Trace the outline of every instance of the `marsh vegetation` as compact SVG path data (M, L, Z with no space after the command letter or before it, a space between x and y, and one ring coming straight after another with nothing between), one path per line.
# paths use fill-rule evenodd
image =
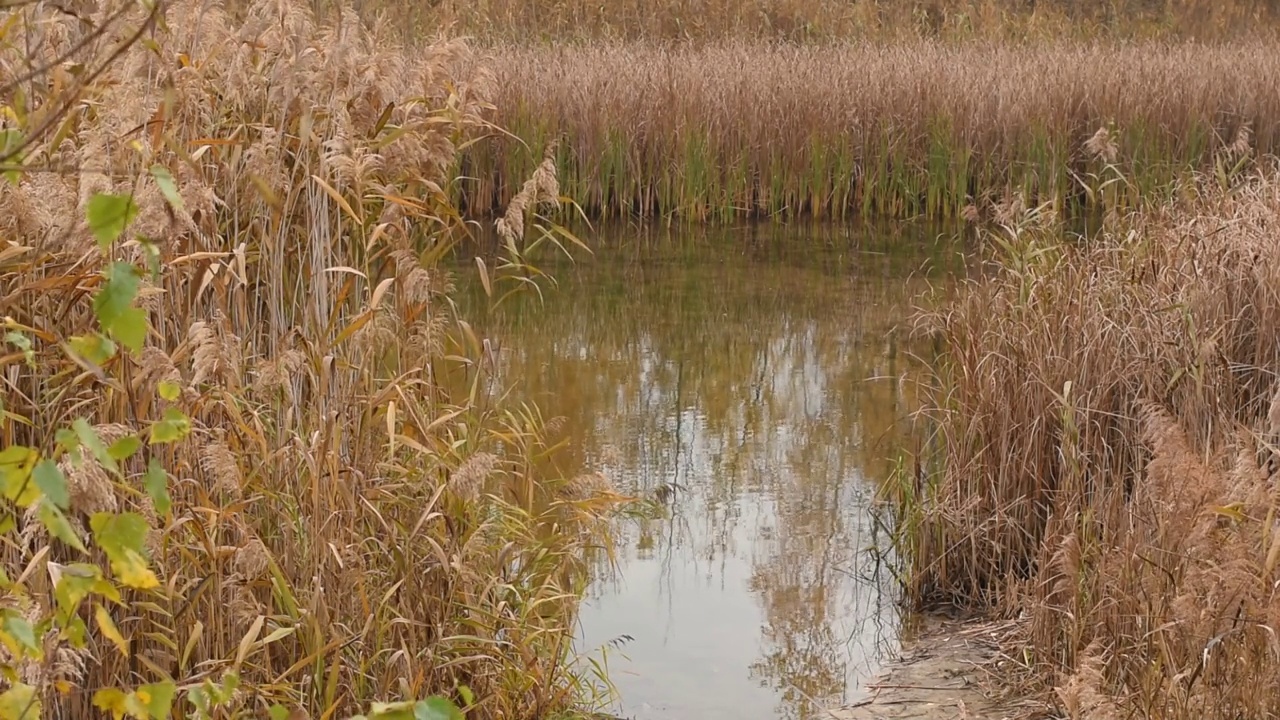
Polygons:
M601 484L553 474L555 432L531 406L478 406L466 392L446 393L440 377L459 367L474 386L485 372L481 346L450 301L454 286L445 258L469 233L448 200L460 145L488 130L483 76L465 69L466 46L448 41L404 49L347 13L323 23L298 4L266 0L232 18L214 3L108 4L81 17L39 3L4 9L0 61L6 176L0 191L0 309L4 326L0 456L5 498L3 639L8 686L0 702L3 718L84 717L106 710L138 717L189 716L345 717L375 702L447 695L473 717L547 716L570 709L591 695L569 653L575 597L585 583L588 548L602 544L615 496ZM500 292L515 280L517 255L485 276Z
M608 643L613 614L580 606L660 551L697 569L704 628L764 630L745 673L719 686L740 699L765 686L770 712L809 718L840 702L865 674L849 647L887 583L860 575L867 533L891 520L894 543L873 546L912 609L959 608L1010 620L1004 683L1070 717L1240 718L1280 713L1280 681L1276 470L1280 428L1279 186L1274 179L1280 96L1272 3L835 2L828 0L597 3L502 0L407 9L382 2L107 0L94 4L0 4L0 665L0 720L107 715L139 718L574 717L608 704L609 668L581 646ZM961 284L915 285L937 268L968 268L958 247L982 270ZM675 668L658 694L712 666L704 657ZM924 241L877 223L937 220ZM600 240L600 221L630 221L620 249ZM682 228L659 241L645 234L662 223ZM716 224L716 243L682 244ZM888 516L868 514L875 489ZM707 695L699 712L730 708Z

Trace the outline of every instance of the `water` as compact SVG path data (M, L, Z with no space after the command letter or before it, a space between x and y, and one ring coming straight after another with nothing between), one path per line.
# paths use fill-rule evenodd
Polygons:
M572 442L560 461L566 473L601 470L622 490L664 504L666 517L630 520L620 524L617 573L599 572L582 609L577 651L605 660L622 700L610 711L631 718L805 719L850 702L898 636L892 577L877 570L872 546L888 553L869 508L876 486L890 474L915 401L912 376L919 368L903 325L927 283L938 285L954 253L933 231L901 225L897 230L748 228L649 235L603 233L593 239L594 258L577 252L578 262L543 265L559 280L540 305L528 296L483 319L484 332L500 341L499 375L520 379L516 392L563 419Z

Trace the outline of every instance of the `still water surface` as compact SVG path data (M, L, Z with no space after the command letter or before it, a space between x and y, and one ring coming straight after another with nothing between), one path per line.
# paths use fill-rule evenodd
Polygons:
M604 657L622 700L612 711L629 718L806 719L859 698L859 688L898 639L892 577L877 570L871 547L885 544L870 511L874 489L892 471L895 449L905 436L921 349L908 344L906 320L928 286L941 287L955 262L952 233L901 225L896 228L761 228L596 234L592 255L543 266L559 281L540 304L530 297L504 306L484 321L484 332L500 340L499 373L520 380L517 392L567 422L567 472L602 470L621 491L665 502L666 517L621 523L617 573L600 572L581 611L578 651Z

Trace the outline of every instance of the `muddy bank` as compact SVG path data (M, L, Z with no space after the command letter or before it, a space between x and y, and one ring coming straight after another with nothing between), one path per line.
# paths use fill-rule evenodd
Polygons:
M1003 671L1013 672L1013 663L1000 654L1000 639L1008 630L1008 625L930 619L912 640L906 642L898 658L888 664L876 679L865 686L863 697L846 707L830 711L828 715L836 720L908 719L927 720L999 720L1043 716L1044 705L1015 697L1001 696L994 678Z

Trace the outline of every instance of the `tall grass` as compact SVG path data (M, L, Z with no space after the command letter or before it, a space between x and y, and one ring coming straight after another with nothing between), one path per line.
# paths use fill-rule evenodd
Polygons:
M442 693L469 707L469 717L548 717L590 698L591 685L568 651L588 556L606 541L602 522L617 498L599 481L560 477L551 462L561 439L535 409L491 400L481 341L454 310L445 257L469 232L448 199L460 145L487 132L487 75L469 62L466 45L444 41L407 50L389 41L385 26L366 31L348 7L334 23L321 23L291 0L259 0L233 22L216 1L161 4L158 26L130 45L129 34L147 26L142 4L108 3L79 17L36 2L0 10L0 104L7 172L0 189L0 304L5 344L0 359L0 467L7 483L28 476L9 457L43 457L42 499L5 507L3 547L6 687L4 717L14 717L12 698L37 698L51 717L92 717L105 689L175 682L181 702L197 706L202 681L239 676L223 717L262 717L272 704L293 717L338 718L368 703ZM51 627L55 591L62 610L66 579L101 559L100 519L147 522L146 547L130 548L132 563L149 562L159 584L134 583L119 605L102 599L93 621L88 603ZM524 283L523 216L508 269L486 268L487 284ZM33 628L39 648L18 642Z
M909 589L917 605L957 604L1020 617L1004 679L1021 663L1028 679L1069 718L1230 718L1271 716L1280 710L1280 656L1275 652L1280 613L1277 585L1277 434L1280 430L1280 296L1275 292L1280 274L1280 185L1265 177L1250 177L1224 191L1212 180L1166 208L1110 220L1104 233L1083 243L1066 239L1029 216L1003 230L991 247L992 273L967 285L962 300L945 312L922 316L922 329L935 333L945 350L931 391L936 457L925 459L895 487L912 571Z
M985 213L1020 196L1027 205L1050 201L1062 212L1098 206L1103 193L1117 207L1170 188L1193 169L1211 169L1240 136L1246 151L1276 151L1280 110L1280 57L1271 41L1243 41L1219 45L1176 44L1090 45L1055 43L1033 46L992 43L949 45L932 42L820 46L733 42L700 46L651 43L602 43L549 47L504 46L494 50L496 122L522 139L491 143L467 153L468 197L472 209L487 210L504 205L552 139L562 139L556 161L565 192L594 214L718 219L741 216L960 216L968 206ZM1101 154L1087 142L1104 127L1115 152Z
M884 40L922 37L1015 39L1173 37L1207 39L1267 32L1276 18L1276 6L1264 0L1179 0L1164 3L1145 0L1027 2L1020 0L642 0L608 3L578 0L441 0L415 8L380 0L362 0L356 5L369 16L380 10L393 13L405 23L452 24L459 30L492 41L636 39L721 40L734 37L818 42L856 38Z

